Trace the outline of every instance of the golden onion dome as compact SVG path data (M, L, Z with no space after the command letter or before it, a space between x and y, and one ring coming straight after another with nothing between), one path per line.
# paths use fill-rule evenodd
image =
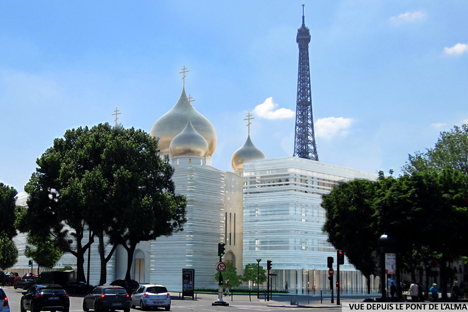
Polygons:
M231 159L231 166L235 172L243 169L243 165L244 161L248 161L264 159L266 158L263 152L254 145L251 140L249 135L246 141L243 146L236 151L233 155Z
M199 134L194 128L192 124L190 118L182 132L175 136L172 140L170 144L169 151L172 158L181 157L197 157L206 158L208 151L208 144L204 137Z
M157 120L153 125L151 129L150 134L152 137L159 138L159 145L160 153L165 154L169 153L171 141L186 127L189 119L189 110L188 110L190 103L186 95L185 89L184 87L178 101L172 108L172 109ZM212 156L216 148L217 142L216 132L209 120L202 115L192 106L190 110L190 117L193 127L206 141L208 145L208 152L207 156Z

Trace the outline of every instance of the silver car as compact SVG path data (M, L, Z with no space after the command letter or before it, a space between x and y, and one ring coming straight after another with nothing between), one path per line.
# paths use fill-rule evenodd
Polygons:
M139 306L143 310L150 308L164 307L166 311L169 311L171 306L171 300L170 295L165 287L161 285L150 284L146 285L142 285L133 293L131 303L131 307Z

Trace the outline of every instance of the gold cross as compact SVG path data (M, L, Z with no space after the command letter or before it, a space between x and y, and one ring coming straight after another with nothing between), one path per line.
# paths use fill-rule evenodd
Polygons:
M190 93L188 99L187 97L189 104L189 108L188 106L189 114L189 120L190 118L190 110L192 106L191 102L196 101L191 97Z
M117 125L118 115L122 113L119 113L117 108L116 106L115 114L111 114L111 115L115 115L115 123L117 127Z
M251 117L254 115L250 115L250 111L246 117L247 117L247 118L243 120L248 120L248 125L247 123L248 131L248 135L250 135L250 128L251 122L249 121L255 118Z
M183 74L182 81L183 79L183 86L185 89L185 80L186 76L185 73L190 72L186 69L185 65L182 70L183 71L178 73L181 74Z

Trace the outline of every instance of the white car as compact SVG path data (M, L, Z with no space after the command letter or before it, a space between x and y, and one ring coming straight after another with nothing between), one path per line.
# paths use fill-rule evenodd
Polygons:
M10 308L8 298L5 292L1 287L0 290L0 312L10 312Z
M164 307L166 311L169 311L171 306L171 300L170 295L165 287L161 285L150 284L146 285L140 285L140 286L133 294L131 298L131 307L139 306L143 310L149 308Z

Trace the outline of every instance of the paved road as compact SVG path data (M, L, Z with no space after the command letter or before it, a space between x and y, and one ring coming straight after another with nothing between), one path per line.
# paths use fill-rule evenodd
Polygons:
M321 304L320 301L312 301L303 304L299 307L295 305L290 305L289 301L280 301L280 299L271 301L258 300L255 296L250 297L247 295L234 295L234 297L224 297L224 300L230 304L228 307L216 306L211 306L217 299L217 295L213 294L198 294L197 300L172 300L172 306L171 311L178 312L195 311L193 312L216 311L223 311L232 312L237 311L241 312L256 311L274 312L281 311L288 311L307 308L316 310L334 312L341 312L340 306L333 305L328 301ZM12 287L6 286L4 289L9 299L11 312L20 312L20 301L23 290L18 289L16 290ZM82 312L82 296L70 296L71 304L70 312ZM132 309L132 312L141 312L141 309ZM361 301L363 299L355 299Z

